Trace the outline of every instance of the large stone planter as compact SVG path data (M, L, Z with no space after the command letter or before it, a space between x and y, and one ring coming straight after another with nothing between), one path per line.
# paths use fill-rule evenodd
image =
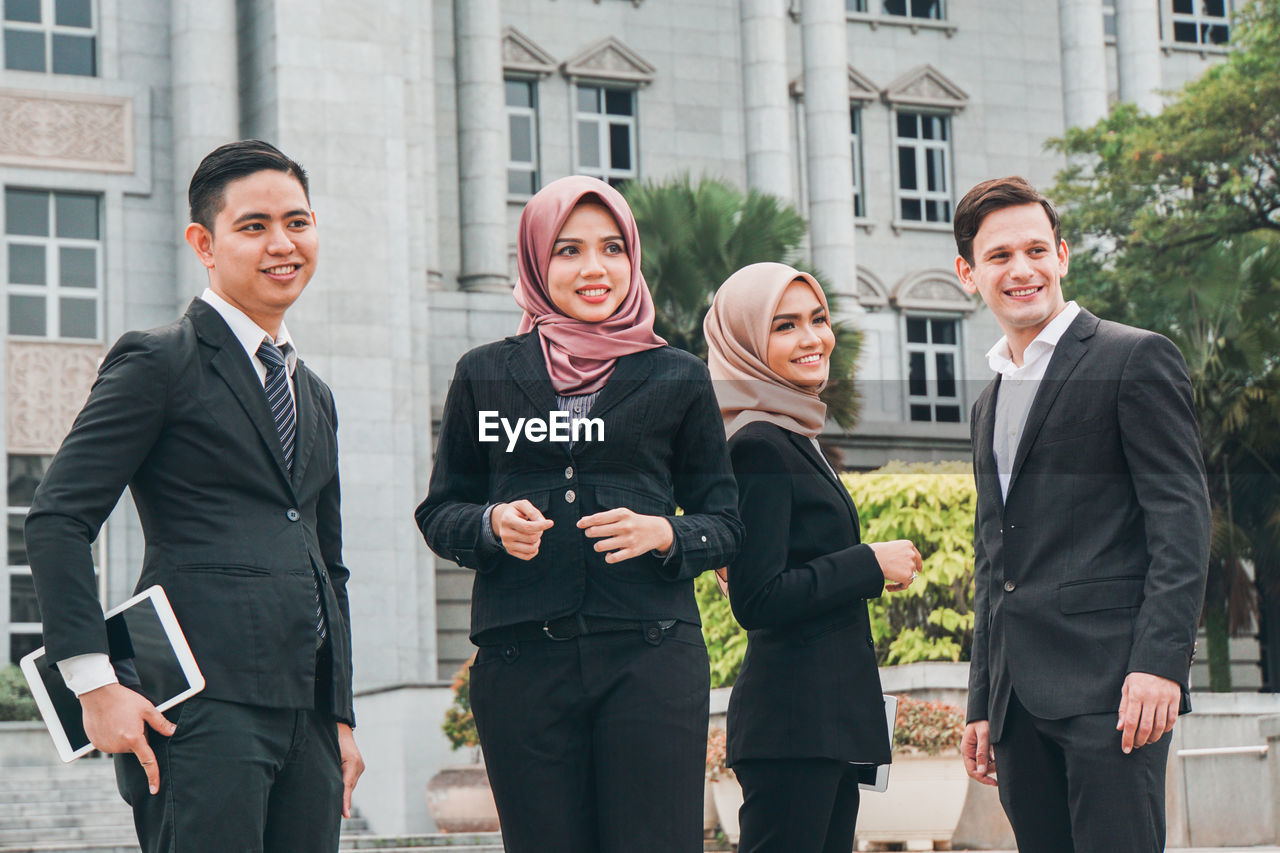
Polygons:
M857 824L857 837L860 842L886 842L905 843L908 849L932 849L936 841L949 845L964 808L969 780L957 751L935 756L895 751L890 772L888 789L884 792L863 792Z
M0 722L0 767L13 766L57 765L61 763L49 733L42 721L32 722Z
M439 831L445 833L499 832L498 814L485 768L482 764L443 767L428 783L426 793L428 809Z

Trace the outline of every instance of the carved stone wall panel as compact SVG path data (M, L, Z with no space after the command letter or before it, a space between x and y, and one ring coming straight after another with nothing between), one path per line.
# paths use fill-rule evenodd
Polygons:
M9 341L7 348L7 448L10 453L50 454L58 448L84 403L97 372L99 361L104 352L103 345L77 345Z
M126 98L0 89L0 163L9 165L129 173L134 172L133 101Z

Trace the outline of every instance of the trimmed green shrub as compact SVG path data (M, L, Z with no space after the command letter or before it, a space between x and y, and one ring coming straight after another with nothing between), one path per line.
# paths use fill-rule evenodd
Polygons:
M0 722L19 721L32 721L40 719L38 709L22 673L17 666L11 664L0 669Z

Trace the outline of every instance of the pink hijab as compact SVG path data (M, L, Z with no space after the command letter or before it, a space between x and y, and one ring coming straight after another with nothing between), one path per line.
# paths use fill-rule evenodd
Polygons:
M728 436L755 420L769 422L812 438L818 436L826 419L826 406L818 396L822 388L813 389L797 385L779 376L767 365L767 347L773 317L785 291L793 281L800 280L809 285L825 310L828 306L822 288L812 276L780 263L756 263L738 270L721 285L704 320L704 334L708 344L708 364Z
M519 327L519 334L538 329L547 370L558 395L579 395L599 391L611 375L618 357L667 345L653 330L655 311L652 298L641 272L641 254L637 227L629 206L620 193L603 181L585 176L569 176L549 183L526 204L520 220L518 236L518 277L513 296L525 313ZM612 316L598 323L585 322L566 315L550 299L546 278L553 245L571 211L589 195L610 210L620 229L631 266L630 290Z

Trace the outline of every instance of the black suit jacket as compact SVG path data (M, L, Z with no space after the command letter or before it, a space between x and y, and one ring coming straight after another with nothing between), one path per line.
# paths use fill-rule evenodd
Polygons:
M740 429L728 442L739 489L739 510L746 532L742 550L729 569L729 591L734 614L748 632L748 648L731 696L727 720L727 761L768 758L826 758L876 764L890 763L890 747L866 601L883 593L884 580L872 548L861 544L857 512L845 488L836 480L808 438L769 423L755 422Z
M292 475L286 470L281 445L262 386L244 349L214 308L197 298L178 322L151 331L126 333L108 352L88 399L37 491L25 525L26 545L42 613L45 641L53 660L108 650L89 547L126 485L131 489L147 543L138 587L163 586L205 678L207 697L269 707L308 708L315 706L315 608L313 572L319 578L333 649L331 708L339 720L352 722L351 655L346 567L342 563L335 409L330 391L300 360L295 371L297 431Z
M1125 675L1145 671L1186 685L1207 574L1210 514L1199 436L1185 363L1173 343L1157 334L1105 321L1082 310L1060 339L1034 400L1014 460L1007 500L1003 501L992 447L999 376L979 396L971 414L978 501L975 535L975 629L970 678L968 720L990 720L993 739L999 740L1011 689L1031 714L1048 719L1118 710Z
M667 346L621 357L587 417L603 419L605 440L570 443L520 439L510 453L505 433L495 442L479 442L479 411L495 412L514 423L518 417L546 419L558 408L536 331L476 348L460 358L446 400L428 495L414 517L432 551L478 572L473 587L471 637L490 629L576 613L637 620L676 618L699 624L692 580L700 573L726 564L737 551L742 533L720 415L705 364L692 355ZM581 517L622 505L640 514L663 515L673 524L676 552L668 562L649 554L611 565L575 524ZM555 525L543 533L539 554L527 562L487 546L482 537L482 515L487 504L527 498Z

